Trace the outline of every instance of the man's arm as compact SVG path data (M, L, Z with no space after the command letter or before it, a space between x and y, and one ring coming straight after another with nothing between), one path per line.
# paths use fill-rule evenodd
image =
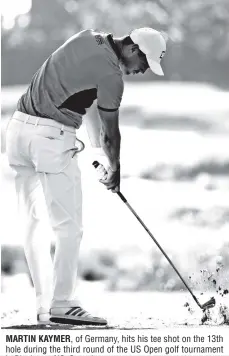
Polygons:
M96 108L94 107L90 113L89 115L85 115L84 121L85 121L88 135L92 148L96 149L101 147L100 141L101 121L99 115Z
M120 147L121 137L119 129L119 114L118 110L111 112L104 111L99 110L101 120L100 143L103 150L107 157L109 163L109 167L105 178L100 180L107 188L115 192L119 191L120 183Z
M109 167L106 174L105 179L99 180L109 189L116 192L119 191L120 179L120 147L121 137L119 129L119 109L122 98L124 86L122 76L120 72L114 71L114 73L108 75L103 77L100 81L98 85L98 96L97 105L99 113L101 120L100 143L103 150L107 157L109 163Z
M119 127L119 111L117 110L113 112L108 112L99 110L101 121L100 140L100 144L108 159L110 167L112 171L117 171L120 167L120 149L121 137Z

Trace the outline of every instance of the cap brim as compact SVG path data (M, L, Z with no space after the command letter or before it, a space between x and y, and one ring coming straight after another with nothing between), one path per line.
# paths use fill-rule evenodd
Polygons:
M147 57L147 59L150 69L156 74L160 76L164 76L164 73L162 69L160 64L157 62Z

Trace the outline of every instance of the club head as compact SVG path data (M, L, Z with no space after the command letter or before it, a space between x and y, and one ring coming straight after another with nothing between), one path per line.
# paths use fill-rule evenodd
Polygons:
M205 303L201 305L201 309L204 311L208 310L209 309L214 307L216 303L215 299L213 296L210 300Z

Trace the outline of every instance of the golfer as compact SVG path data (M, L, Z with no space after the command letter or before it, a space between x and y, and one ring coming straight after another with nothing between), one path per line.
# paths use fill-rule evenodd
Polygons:
M55 322L59 323L103 325L108 324L105 319L92 316L82 308L77 297L77 272L79 248L82 236L82 200L80 172L76 157L85 145L77 139L77 131L81 125L84 114L96 98L99 115L99 121L95 118L87 119L88 130L93 146L101 148L109 163L109 167L101 182L109 189L115 192L119 191L120 181L120 148L119 109L123 93L123 75L143 73L149 68L158 75L164 75L160 63L166 51L166 42L161 33L151 28L140 28L132 31L130 35L115 39L111 34L102 33L91 30L85 30L71 37L49 57L35 74L27 90L20 99L15 112L8 126L6 141L9 164L16 172L16 190L23 210L27 215L26 221L25 254L36 293L37 319L39 323ZM56 236L56 246L54 260L51 259L49 245L45 248L34 239L38 220L36 193L42 186L51 226Z

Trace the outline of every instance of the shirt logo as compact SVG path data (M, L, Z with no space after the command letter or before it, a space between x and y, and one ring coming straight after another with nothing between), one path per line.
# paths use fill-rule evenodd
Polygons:
M98 45L102 45L104 42L104 41L101 35L95 35L95 38L98 44Z
M162 51L160 57L161 60L164 56L165 54L165 51Z

